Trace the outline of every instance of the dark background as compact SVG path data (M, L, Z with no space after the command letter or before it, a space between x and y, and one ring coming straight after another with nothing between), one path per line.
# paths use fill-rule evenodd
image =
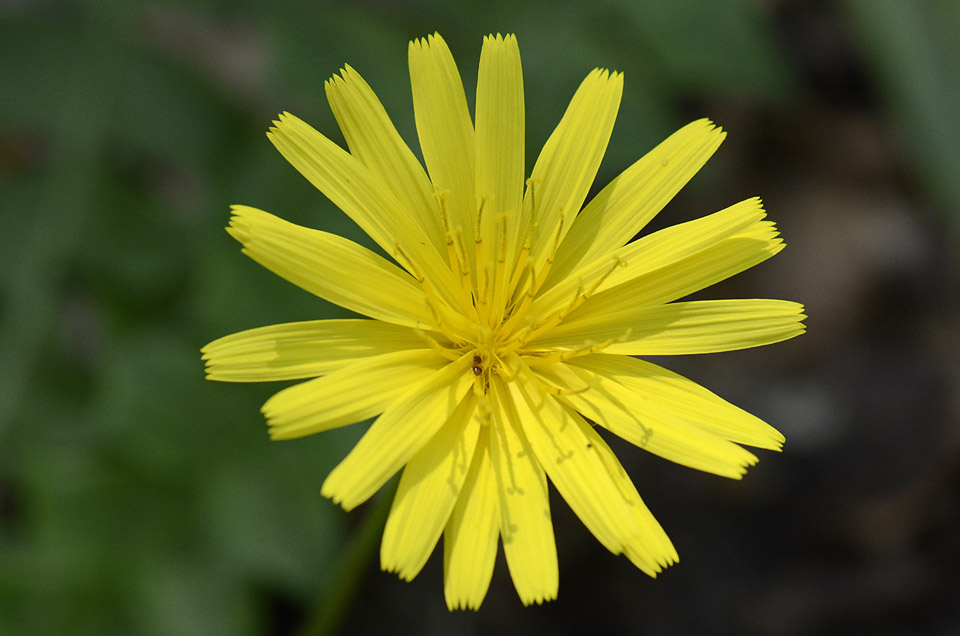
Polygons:
M0 634L286 635L342 611L341 633L764 634L960 634L960 472L957 226L960 210L960 3L949 0L578 2L249 2L74 2L2 0L0 12ZM262 134L278 111L290 110L342 143L323 93L323 81L348 62L372 85L409 143L416 143L406 63L407 41L437 30L454 50L471 103L483 34L516 32L526 75L528 167L586 72L599 65L625 72L623 104L598 180L600 187L683 123L707 115L730 132L719 152L651 226L663 228L759 194L789 245L778 257L709 291L708 297L775 297L807 304L809 334L765 349L662 361L777 426L788 438L783 454L766 453L741 483L695 473L623 444L614 446L645 499L678 547L682 561L654 582L602 548L556 496L553 505L561 567L560 599L544 607L522 608L501 558L487 600L479 613L446 611L439 550L413 584L379 571L374 548L358 567L343 564L375 503L346 514L318 495L321 481L361 434L363 425L291 442L270 443L258 407L278 386L205 383L198 348L222 334L277 322L346 315L257 267L223 231L232 202L262 207L290 220L359 238L359 232L279 156ZM355 595L345 581L360 575Z

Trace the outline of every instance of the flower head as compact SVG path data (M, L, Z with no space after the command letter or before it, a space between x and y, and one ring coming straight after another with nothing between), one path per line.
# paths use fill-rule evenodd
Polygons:
M298 322L253 329L216 340L203 349L209 379L235 382L310 379L278 392L262 406L274 439L295 438L376 417L357 445L326 479L321 492L348 510L365 501L399 470L403 471L382 540L381 565L409 580L417 574L443 534L446 601L450 607L479 607L489 586L499 538L517 591L525 604L554 599L558 588L558 568L548 496L548 479L601 544L652 576L678 559L676 551L597 429L602 428L667 460L738 480L757 459L740 444L777 451L784 439L778 431L691 381L635 356L706 353L766 345L801 334L802 306L781 300L674 301L768 259L784 246L755 197L708 216L631 240L714 153L725 134L707 120L693 122L672 135L583 205L612 131L622 92L622 74L595 69L582 83L526 180L524 162L524 97L519 51L514 36L485 37L480 60L475 118L471 120L457 67L444 41L436 35L410 43L409 63L418 133L426 170L401 139L373 91L349 65L326 83L327 96L349 147L349 153L291 114L282 114L267 135L287 160L351 218L389 255L390 260L337 235L296 226L255 208L235 205L228 230L251 258L292 283L367 318Z

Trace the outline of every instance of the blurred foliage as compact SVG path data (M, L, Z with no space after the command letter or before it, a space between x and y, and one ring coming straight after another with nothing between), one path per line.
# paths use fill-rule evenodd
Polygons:
M862 38L864 50L876 72L877 89L882 92L891 114L898 121L899 141L907 150L912 160L911 172L919 179L939 208L955 217L960 216L960 130L955 122L960 109L960 45L957 35L960 30L960 4L952 0L933 0L917 3L894 0L847 0L847 7Z
M393 2L51 2L23 0L0 5L0 325L0 634L259 634L332 594L334 573L350 526L363 514L346 515L319 497L319 484L362 431L349 429L291 443L269 444L258 407L277 387L205 383L198 349L216 337L259 325L343 314L248 262L224 231L229 203L257 205L291 220L361 239L358 230L296 174L262 136L272 116L286 108L341 141L324 97L323 80L349 61L377 91L404 137L416 148L405 58L408 39L439 30L452 47L471 95L482 34L517 32L523 53L528 111L528 166L580 80L595 65L625 71L628 89L599 182L604 183L679 125L699 115L704 99L776 110L803 96L796 68L779 43L770 2L505 2L454 4L436 0ZM915 165L914 175L938 205L956 210L960 201L957 129L950 119L958 110L957 4L849 1L847 6Z

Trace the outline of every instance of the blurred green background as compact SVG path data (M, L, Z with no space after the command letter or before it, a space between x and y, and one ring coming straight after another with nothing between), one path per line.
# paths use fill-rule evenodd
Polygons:
M821 633L956 634L960 628L960 510L957 230L960 208L960 3L949 0L578 2L221 2L86 2L6 0L0 11L0 634L289 635L330 614L344 596L341 633L478 633L809 634ZM778 426L788 437L783 455L766 453L742 483L694 473L622 445L615 447L649 505L677 544L683 561L653 582L599 546L558 498L553 499L562 574L559 600L543 608L522 609L501 560L481 612L448 614L443 601L439 551L412 584L378 571L375 550L359 571L359 593L346 595L342 564L372 506L346 514L319 496L320 482L362 432L362 426L286 443L270 443L258 407L278 386L207 383L198 348L218 336L261 325L345 314L258 268L223 231L230 203L255 205L297 222L361 239L356 228L288 165L263 136L273 116L288 109L342 143L324 96L323 81L348 62L373 86L409 144L417 147L405 58L408 40L438 30L458 60L471 103L483 34L516 32L524 63L529 167L582 77L597 65L622 70L626 79L622 108L596 186L603 185L682 123L707 115L731 133L717 155L652 225L670 226L759 194L790 245L783 255L709 292L722 296L787 298L808 304L808 335L765 349L664 362Z

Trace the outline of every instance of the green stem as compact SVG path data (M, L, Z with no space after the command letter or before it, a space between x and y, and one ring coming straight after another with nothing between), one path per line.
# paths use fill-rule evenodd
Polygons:
M393 484L380 493L368 513L358 533L354 536L340 562L333 587L328 594L319 599L304 621L301 629L297 632L297 636L332 636L338 632L344 621L356 595L361 588L368 565L376 550L386 521L396 487L396 479Z

